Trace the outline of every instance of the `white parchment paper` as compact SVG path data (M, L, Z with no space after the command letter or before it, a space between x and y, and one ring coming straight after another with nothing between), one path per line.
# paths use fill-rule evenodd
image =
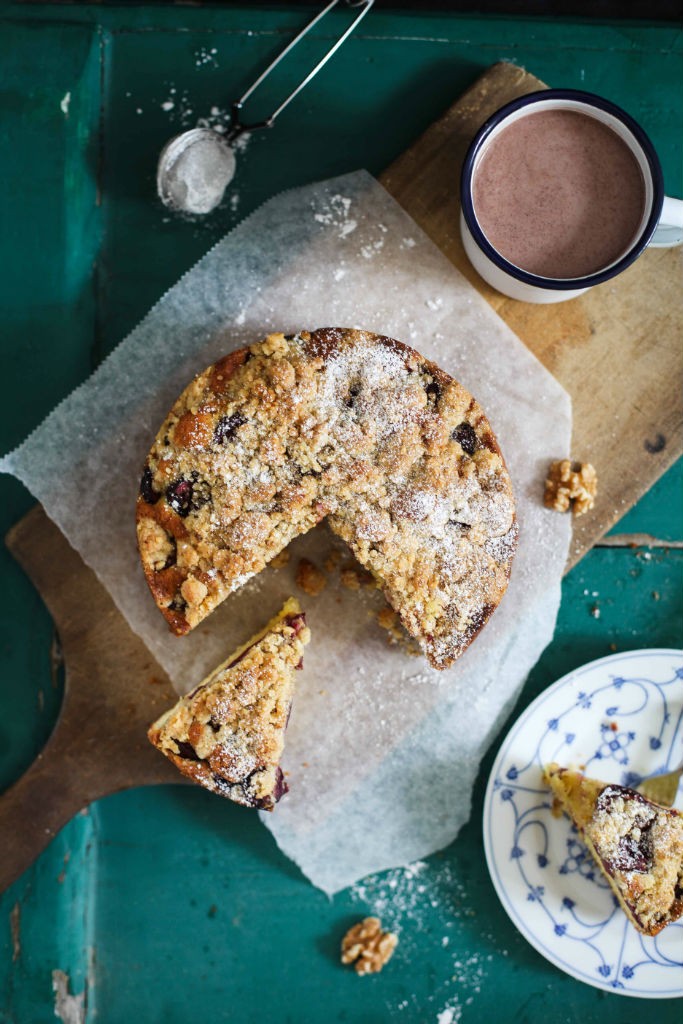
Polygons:
M388 194L364 171L277 195L232 231L171 289L83 386L66 399L0 466L23 480L106 586L126 618L183 693L265 621L291 592L301 597L313 632L290 723L284 764L292 791L265 820L281 847L316 885L331 893L374 871L419 859L451 842L469 815L471 791L479 762L534 663L552 637L570 536L570 519L542 508L543 481L549 460L569 455L571 415L569 396ZM340 587L337 574L316 600L298 593L293 580L298 558L304 555L320 565L336 542L323 525L293 544L290 567L277 571L268 569L235 594L188 638L172 638L148 591L138 562L134 526L134 505L144 458L168 409L192 376L232 348L258 340L273 329L290 333L325 326L358 326L408 342L460 380L482 404L502 445L515 488L521 537L508 594L481 635L452 669L439 673L400 648L390 648L374 619L380 597L369 590L353 592Z

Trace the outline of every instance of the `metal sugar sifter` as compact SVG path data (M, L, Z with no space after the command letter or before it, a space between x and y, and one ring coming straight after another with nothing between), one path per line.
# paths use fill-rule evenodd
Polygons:
M160 153L157 169L157 191L163 203L173 210L194 214L210 213L221 201L226 188L234 176L236 168L236 159L233 144L243 134L271 127L280 114L314 77L339 48L372 7L374 0L331 0L288 44L239 99L231 104L230 125L226 132L222 134L210 128L194 128L172 137ZM299 42L334 8L341 3L350 8L359 8L359 12L350 25L306 76L266 120L245 125L241 119L243 105L261 84Z

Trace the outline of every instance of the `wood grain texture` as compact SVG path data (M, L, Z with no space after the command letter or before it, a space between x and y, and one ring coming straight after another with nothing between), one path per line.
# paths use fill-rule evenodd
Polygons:
M147 742L146 731L150 723L176 699L168 677L123 618L106 591L40 506L36 506L8 533L7 546L39 589L59 632L65 660L65 693L60 716L47 745L27 772L0 797L0 831L4 856L0 860L0 892L26 869L59 830L78 811L100 797L135 785L185 781L181 774Z
M574 406L572 457L595 464L599 480L599 496L593 511L576 520L568 568L578 561L683 452L683 304L681 298L683 255L680 249L650 249L624 273L576 299L552 305L533 305L509 299L492 290L475 272L464 253L459 232L459 174L466 150L477 129L498 107L523 94L546 88L545 84L521 68L506 62L492 66L461 98L379 177L383 184L567 390Z

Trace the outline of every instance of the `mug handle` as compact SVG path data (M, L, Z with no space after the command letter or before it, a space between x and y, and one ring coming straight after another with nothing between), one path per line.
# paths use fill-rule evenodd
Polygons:
M666 196L664 198L661 217L649 245L653 247L672 247L683 243L683 201Z

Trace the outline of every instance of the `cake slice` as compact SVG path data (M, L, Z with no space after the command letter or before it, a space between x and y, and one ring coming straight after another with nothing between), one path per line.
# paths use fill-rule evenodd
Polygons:
M309 642L310 634L298 602L291 597L279 613L263 630L235 652L200 684L153 724L148 731L148 738L183 774L210 790L245 806L271 810L288 788L279 765L294 687L294 671L302 667L304 646Z
M648 799L633 789L588 778L579 772L552 763L544 767L545 778L555 798L554 810L565 812L578 828L589 851L599 866L632 924L643 934L653 936L683 915L683 817L678 811L664 807Z

